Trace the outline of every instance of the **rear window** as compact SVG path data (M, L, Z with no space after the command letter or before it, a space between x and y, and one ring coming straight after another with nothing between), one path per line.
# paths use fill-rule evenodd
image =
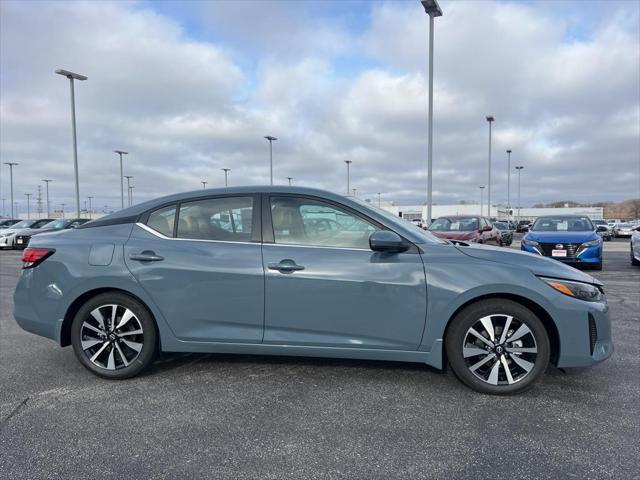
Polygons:
M173 233L176 211L176 204L153 211L150 215L146 224L154 230L168 237L172 237Z

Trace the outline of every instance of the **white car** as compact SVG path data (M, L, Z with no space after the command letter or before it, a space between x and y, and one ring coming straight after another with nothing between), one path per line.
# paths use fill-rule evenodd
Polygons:
M20 231L32 228L39 228L53 220L51 219L31 219L27 220L23 220L13 225L9 228L3 229L0 230L0 249L13 248L16 235Z
M630 245L631 252L630 253L631 261L632 265L640 266L640 225L632 233Z
M631 224L627 223L617 223L613 228L613 233L615 238L622 237L631 237L634 228Z

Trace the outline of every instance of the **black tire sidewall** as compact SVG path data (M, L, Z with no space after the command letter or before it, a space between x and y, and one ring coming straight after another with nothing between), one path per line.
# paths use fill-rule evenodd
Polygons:
M456 376L467 386L482 393L500 395L519 393L532 387L544 372L549 364L550 352L550 344L548 335L542 322L533 312L524 306L514 301L506 299L490 299L477 302L465 308L456 315L447 331L445 345L449 363ZM497 314L511 315L527 325L533 333L538 349L538 353L534 367L524 379L511 385L505 385L493 386L477 378L468 368L462 354L462 343L467 330L482 317Z
M83 366L95 374L104 378L113 379L126 379L137 375L149 366L156 359L158 339L155 322L145 306L140 302L128 295L117 292L107 292L96 296L88 300L77 312L72 322L71 331L71 341L75 355ZM108 304L115 304L123 306L131 310L141 323L143 330L143 347L138 356L129 366L116 370L108 370L94 365L83 351L80 342L80 331L82 323L95 308Z

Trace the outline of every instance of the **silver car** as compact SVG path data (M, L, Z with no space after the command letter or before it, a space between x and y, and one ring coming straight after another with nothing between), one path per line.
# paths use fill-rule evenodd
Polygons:
M632 233L630 245L630 251L631 263L636 266L640 266L640 226L636 226Z

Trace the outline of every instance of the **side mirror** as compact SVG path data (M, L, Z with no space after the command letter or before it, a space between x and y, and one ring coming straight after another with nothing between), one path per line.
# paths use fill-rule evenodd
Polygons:
M598 226L596 231L599 232L604 232L608 231L607 227L602 226Z
M386 230L377 230L370 235L369 240L370 249L377 252L400 253L408 250L409 246L399 235L394 232Z

